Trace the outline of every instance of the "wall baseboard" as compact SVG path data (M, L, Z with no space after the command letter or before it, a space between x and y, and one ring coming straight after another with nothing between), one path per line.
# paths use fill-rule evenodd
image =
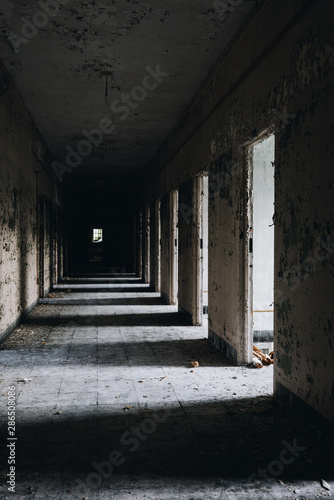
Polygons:
M163 292L161 292L161 296L163 303L169 305L169 299L168 295Z
M307 403L298 396L291 392L291 391L278 381L276 381L275 392L275 397L281 401L285 404L290 408L291 412L295 414L307 423L316 427L322 432L326 433L326 435L330 435L334 438L334 423L329 420L313 408Z
M17 319L12 322L9 326L0 333L0 343L2 343L22 321L25 317L27 317L30 312L35 308L38 303L39 299L38 298L23 311Z
M211 330L209 330L209 341L227 357L237 364L238 364L237 353L236 349L221 337Z
M182 314L186 320L189 324L193 325L192 314L190 313L182 307L183 306L178 305L178 312Z

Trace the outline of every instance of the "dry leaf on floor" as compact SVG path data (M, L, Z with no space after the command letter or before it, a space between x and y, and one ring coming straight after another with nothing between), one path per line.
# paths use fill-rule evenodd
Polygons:
M194 367L199 367L199 362L197 361L191 361L190 364Z
M161 378L160 381L164 380L168 377L166 376L165 376Z
M145 381L143 380L139 380L138 383L143 383Z

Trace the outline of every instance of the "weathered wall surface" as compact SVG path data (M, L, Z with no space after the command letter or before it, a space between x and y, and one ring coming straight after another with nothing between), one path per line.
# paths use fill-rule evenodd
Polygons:
M280 135L277 146L276 235L280 251L276 253L276 309L275 322L277 364L276 381L281 391L281 384L334 422L334 307L334 157L333 142L334 116L329 110L334 110L334 78L329 79L329 70L334 61L334 51L330 47L326 32L319 26L317 31L299 46L299 57L296 53L295 63L298 70L297 75L290 74L299 93L286 89L291 101L291 107L295 117L290 128L286 127ZM322 46L317 46L317 39Z
M51 249L52 236L55 232L52 216L57 205L59 205L55 178L49 164L48 152L20 95L0 61L0 219L0 338L8 333L7 329L26 311L35 303L39 295L39 280L44 294L51 286L51 275L50 271L52 254ZM43 242L45 253L42 260L39 252L40 242L38 236L41 223L44 227ZM40 206L44 205L44 213Z
M334 92L333 3L327 0L311 2L304 0L279 2L265 2L237 40L224 53L190 106L185 120L172 132L147 173L143 203L147 203L178 187L190 178L209 168L209 316L211 340L240 364L248 359L249 349L247 338L245 259L247 244L247 165L244 146L271 127L275 134L276 191L275 222L275 348L277 355L275 363L275 382L279 393L284 389L334 422L333 315L334 282L333 277L333 225L334 187L333 98Z

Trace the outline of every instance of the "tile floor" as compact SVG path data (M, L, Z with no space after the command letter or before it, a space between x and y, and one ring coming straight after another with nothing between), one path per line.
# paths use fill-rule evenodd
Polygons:
M207 340L207 327L188 326L176 307L163 305L159 296L132 276L118 278L72 278L57 286L54 291L1 346L1 424L2 436L0 454L3 480L8 472L6 438L6 406L8 386L15 385L17 398L16 405L16 494L17 498L56 499L208 499L334 498L332 443L290 415L272 398L273 366L258 369L232 366ZM13 498L4 481L0 493L0 499ZM330 492L320 485L323 478L331 487ZM289 456L288 464L280 461L281 456ZM199 361L199 367L193 367L190 361Z

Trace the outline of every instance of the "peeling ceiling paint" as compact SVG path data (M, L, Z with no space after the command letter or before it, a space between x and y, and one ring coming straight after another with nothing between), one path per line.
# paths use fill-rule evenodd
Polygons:
M165 139L225 46L256 2L240 0L220 1L189 0L183 1L175 0L154 2L130 0L108 1L101 2L90 0L42 0L38 3L1 0L0 13L0 53L40 130L55 160L74 169L70 181L77 182L97 176L110 175L129 180L129 176L137 176L140 169L146 166Z

